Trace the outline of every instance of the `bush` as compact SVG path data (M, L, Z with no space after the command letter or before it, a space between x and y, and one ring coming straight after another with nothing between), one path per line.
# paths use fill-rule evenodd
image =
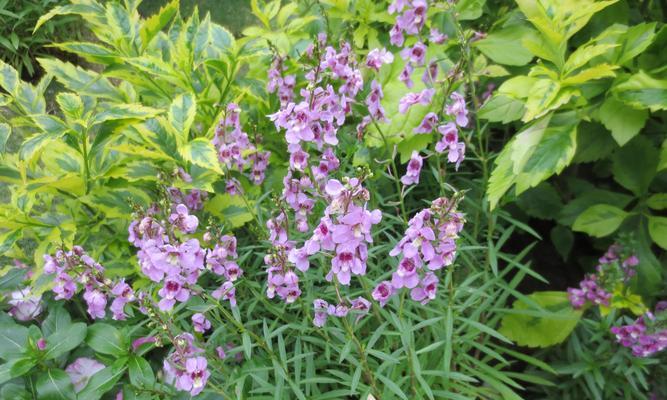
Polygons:
M54 43L56 47L86 61L86 67L53 58L38 59L46 74L36 85L23 81L14 67L0 63L4 123L0 123L0 181L5 182L11 200L2 206L0 246L8 263L0 284L8 305L0 317L0 392L3 398L318 398L517 398L559 395L568 398L644 398L664 392L660 359L667 344L661 274L665 134L661 131L666 87L658 63L662 29L657 23L622 20L624 3L612 1L490 3L469 1L317 2L250 2L258 23L236 38L208 15L182 16L175 0L145 19L138 13L139 1L100 3L84 0L53 8L36 22L36 32L62 15L79 16L95 37L88 41ZM597 270L577 274L564 285L549 284L540 265L550 253ZM50 108L44 95L53 78L63 87ZM20 146L5 145L11 135L22 138ZM554 243L544 254L544 232ZM592 243L593 250L579 250L577 243Z

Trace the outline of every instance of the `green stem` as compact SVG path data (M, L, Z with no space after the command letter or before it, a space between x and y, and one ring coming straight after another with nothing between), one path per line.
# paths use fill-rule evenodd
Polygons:
M400 179L398 177L398 170L394 158L393 152L385 135L375 119L371 119L374 125L378 131L385 145L386 150L391 163L390 174L395 182L397 194L399 200L402 217L406 224L408 220L401 189Z

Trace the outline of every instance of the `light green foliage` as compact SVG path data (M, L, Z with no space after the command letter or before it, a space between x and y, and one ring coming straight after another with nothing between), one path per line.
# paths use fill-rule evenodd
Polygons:
M514 302L512 312L503 317L499 332L516 342L518 345L532 347L547 347L563 342L577 325L583 311L573 310L565 292L536 292Z

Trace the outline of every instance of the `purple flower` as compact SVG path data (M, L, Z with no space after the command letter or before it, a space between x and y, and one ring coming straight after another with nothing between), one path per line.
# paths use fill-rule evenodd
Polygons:
M313 324L317 327L323 327L327 321L328 313L327 311L329 306L327 302L321 299L315 299L313 303L314 309L314 315Z
M76 291L77 287L70 276L63 272L64 273L59 273L55 281L56 283L53 288L53 292L57 295L54 297L57 301L63 299L68 300L72 298Z
M405 84L407 88L411 88L415 85L414 84L411 78L414 68L410 63L406 63L404 67L399 76L399 80Z
M41 296L31 294L31 288L28 287L11 292L11 299L7 302L12 306L7 313L17 320L22 321L28 321L33 319L39 315L42 311Z
M359 297L351 301L350 309L357 314L355 321L358 322L363 316L367 315L370 309L371 305L369 301L362 297Z
M210 329L211 328L211 324L202 313L196 313L192 315L192 319L194 330L197 332L203 333Z
M432 98L435 93L435 89L429 88L431 89L425 89L418 93L409 93L404 96L400 99L399 104L399 112L405 114L412 105L418 104L427 105L431 103Z
M412 299L416 301L420 301L422 304L426 304L431 300L435 299L437 292L437 286L439 281L436 275L430 272L429 271L419 283L419 286L412 289L410 294Z
M406 173L401 178L401 182L405 185L419 184L421 168L422 170L423 160L417 151L413 151L410 159L408 163Z
M438 115L432 112L428 112L423 119L420 125L413 130L416 133L422 133L424 134L431 133L438 122Z
M385 49L377 49L377 48L370 51L367 56L366 63L367 66L377 71L380 69L383 64L390 64L394 62L394 57L391 52L389 52Z
M383 281L378 284L373 291L372 294L373 299L379 302L381 307L384 307L390 298L394 295L395 291L394 287L390 281Z
M183 286L181 281L176 278L167 278L162 288L158 292L162 299L158 303L159 310L168 311L172 309L176 302L184 302L188 300L190 296L190 292Z
M95 359L80 357L82 358L78 358L65 369L66 373L68 374L73 385L75 392L79 392L86 386L93 375L106 367Z
M142 337L134 340L131 345L134 352L135 351L136 352L138 348L144 344L151 343L155 343L156 341L156 337L152 336L147 336L149 337Z
M216 299L223 299L229 301L232 307L236 307L236 296L235 298L236 289L231 281L225 281L219 288L212 292L212 296Z
M397 23L391 28L389 33L390 35L390 42L391 44L399 47L403 45L405 39L404 38L401 26Z
M449 37L445 34L441 33L437 28L431 28L429 36L429 41L432 43L437 44L441 44L445 42L448 38Z
M403 59L416 64L418 66L424 65L424 59L426 52L426 47L422 42L418 42L412 47L407 47L402 50L400 54Z
M455 91L450 97L453 102L446 107L446 111L447 115L455 117L456 124L461 127L467 126L469 121L468 118L468 113L464 97Z
M198 221L197 217L193 215L189 215L188 207L184 204L180 204L175 207L175 212L171 214L168 221L178 229L184 233L193 233L196 229L198 225Z
M115 296L117 296L113 301L110 307L111 312L112 311L114 320L124 320L126 317L124 310L125 305L130 302L134 301L135 297L134 292L130 286L122 279L112 288L111 293Z
M185 363L185 372L176 380L176 389L184 391L189 391L192 396L198 395L203 389L211 373L207 369L207 360L203 357L194 357L192 358L188 358Z
M215 348L216 352L216 353L219 359L223 360L226 358L226 354L224 348L220 346L219 346Z
M105 308L107 303L107 299L105 295L100 290L96 289L91 289L90 287L86 287L83 297L86 302L88 306L87 311L93 319L105 317Z

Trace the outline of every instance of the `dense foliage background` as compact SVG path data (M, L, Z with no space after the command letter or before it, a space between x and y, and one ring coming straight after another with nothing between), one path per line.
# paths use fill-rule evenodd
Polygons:
M667 327L665 267L667 263L667 55L666 2L660 1L602 0L428 1L424 0L172 1L0 1L0 273L0 398L32 399L167 398L450 398L667 399Z

